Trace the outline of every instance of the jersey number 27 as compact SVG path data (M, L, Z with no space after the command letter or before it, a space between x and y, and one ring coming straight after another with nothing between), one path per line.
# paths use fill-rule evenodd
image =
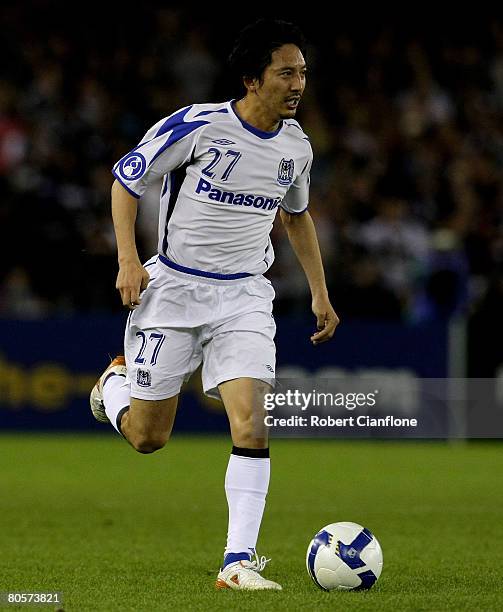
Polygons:
M240 152L229 150L227 150L224 156L218 148L210 147L208 153L213 155L213 159L202 171L202 173L210 178L214 179L216 175L215 171L217 166L223 157L226 158L231 158L231 160L226 167L220 179L225 182L228 178L239 160L243 156Z

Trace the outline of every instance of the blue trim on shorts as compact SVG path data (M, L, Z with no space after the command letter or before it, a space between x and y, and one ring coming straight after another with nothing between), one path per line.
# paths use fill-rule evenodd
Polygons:
M204 271L183 266L172 261L159 253L159 260L167 266L180 272L186 273L191 275L214 279L221 280L234 280L254 276L249 273L243 273L223 274Z

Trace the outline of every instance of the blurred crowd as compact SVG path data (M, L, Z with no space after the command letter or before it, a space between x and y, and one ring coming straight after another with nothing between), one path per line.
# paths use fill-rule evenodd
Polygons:
M310 209L317 226L333 303L341 317L418 321L467 313L475 320L497 312L503 301L503 23L489 22L475 29L446 32L384 24L329 30L307 19L303 26L310 42L308 86L297 117L310 137L315 152ZM0 267L0 317L32 318L78 312L119 310L119 297L114 288L117 267L114 236L109 209L112 164L137 143L149 126L186 103L222 101L241 94L240 84L230 82L225 60L235 33L247 20L225 28L225 38L210 19L195 19L189 9L153 8L122 22L111 13L106 20L50 12L51 3L35 3L39 13L22 8L1 9L3 52L0 82L0 225L2 232ZM269 274L277 291L277 313L304 312L310 301L307 287L279 222L272 231L277 259ZM156 251L156 189L142 201L138 229L139 250L145 259Z

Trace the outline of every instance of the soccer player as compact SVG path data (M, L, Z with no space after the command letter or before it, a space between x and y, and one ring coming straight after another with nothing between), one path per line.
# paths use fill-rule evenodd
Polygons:
M308 139L294 117L306 84L303 36L296 26L282 21L263 19L242 30L230 57L231 67L240 75L246 91L242 99L216 104L193 104L154 124L139 144L113 167L112 212L118 247L119 270L116 284L124 305L131 309L125 332L125 357L117 357L101 376L91 394L91 407L96 420L108 422L140 453L151 453L164 446L170 436L182 384L201 363L204 393L223 401L230 425L233 446L224 482L229 510L228 535L223 564L216 581L216 587L249 590L282 588L261 575L267 560L255 552L270 476L268 437L264 421L263 395L270 390L275 370L275 323L272 316L273 286L263 275L275 259L269 236L278 208L293 248L303 268L312 293L312 307L319 330L310 337L314 345L330 339L339 320L329 301L315 228L307 208L312 150ZM135 245L136 204L150 182L163 178L160 200L158 253L142 266Z

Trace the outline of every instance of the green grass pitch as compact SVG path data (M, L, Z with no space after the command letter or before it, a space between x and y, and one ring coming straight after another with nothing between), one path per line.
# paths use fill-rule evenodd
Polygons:
M165 449L153 455L138 455L112 431L104 436L0 435L0 592L63 591L65 599L63 607L65 611L247 610L380 610L503 610L501 579L503 560L503 448L500 443L378 442L276 440L272 441L272 481L259 543L259 553L273 557L264 575L283 583L283 592L245 593L213 590L225 539L227 510L222 484L231 442L225 438L174 437ZM362 523L377 535L384 550L384 573L370 592L320 592L305 571L305 552L310 539L324 524L344 520Z

